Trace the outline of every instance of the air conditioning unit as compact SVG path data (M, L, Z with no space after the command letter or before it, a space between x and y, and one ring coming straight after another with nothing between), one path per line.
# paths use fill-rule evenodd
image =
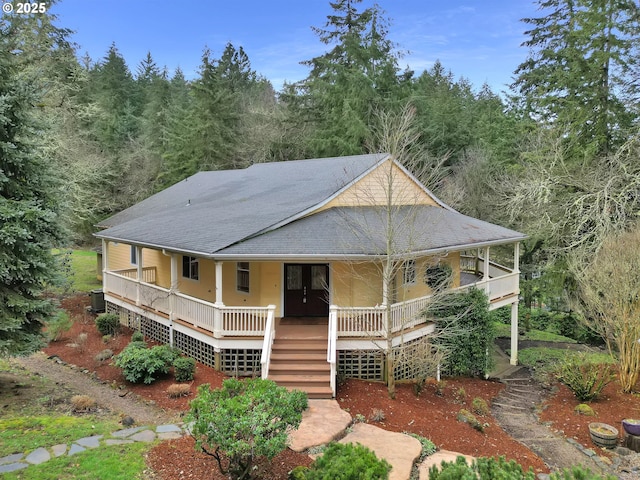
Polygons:
M97 289L90 292L91 300L91 311L94 313L98 313L105 312L105 303L104 294L102 289Z

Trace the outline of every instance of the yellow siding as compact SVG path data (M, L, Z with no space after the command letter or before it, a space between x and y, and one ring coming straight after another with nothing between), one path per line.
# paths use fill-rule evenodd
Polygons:
M130 261L130 245L122 243L115 243L109 242L107 247L108 255L108 264L107 268L110 270L120 270L136 268Z
M283 264L276 262L263 262L265 263L258 264L260 273L258 284L260 289L260 305L268 305L272 304L278 306L277 312L281 312L282 290Z
M250 262L250 293L237 291L237 262L223 262L223 304L230 306L265 306L271 304L276 305L278 313L282 311L283 285L283 262ZM362 262L332 262L330 266L331 274L331 303L340 306L370 306L379 305L383 303L382 271L381 264ZM396 279L397 291L394 299L398 302L427 295L432 292L425 282L425 271L428 266L440 262L449 264L453 271L453 288L460 285L460 252L453 252L442 258L429 257L418 259L416 263L416 280L414 284L404 285L402 268L398 271ZM178 254L178 290L185 294L211 302L215 302L215 261L200 258L198 281L182 277L182 256ZM157 250L143 248L143 267L156 267L156 278L158 286L170 288L170 257ZM109 270L116 270L136 268L130 263L130 246L120 243L108 245Z
M340 206L360 206L387 205L389 186L392 193L392 203L396 205L416 204L427 205L438 205L435 201L403 171L391 162L387 161L343 192L317 211Z
M356 262L334 262L331 264L332 276L332 303L339 306L372 306L381 304L383 299L382 292L382 274L380 266L372 263Z
M333 285L332 290L332 303L341 306L372 306L382 304L383 298L382 266L371 263L345 262L335 262L331 264ZM421 297L433 293L425 281L425 273L428 266L441 262L449 264L452 268L453 283L452 288L458 287L460 283L459 252L454 252L443 258L426 257L416 261L416 283L404 285L402 268L397 272L396 281L397 290L394 301L399 302Z
M185 294L211 302L215 302L215 266L213 261L205 259L199 259L198 274L198 279L194 280L182 276L182 256L178 255L178 290Z

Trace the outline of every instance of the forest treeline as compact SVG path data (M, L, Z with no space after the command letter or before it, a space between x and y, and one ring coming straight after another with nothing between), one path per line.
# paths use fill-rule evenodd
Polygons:
M336 0L326 6L330 14L312 28L326 48L322 56L299 60L309 68L306 78L275 91L269 80L252 68L249 54L239 45L212 45L204 49L195 79L155 63L152 51L136 65L128 65L114 43L99 59L81 58L67 31L52 14L4 15L0 20L2 66L0 114L1 171L0 182L4 200L27 186L33 193L19 196L21 203L6 208L13 211L35 203L56 221L48 236L52 243L90 243L96 222L200 170L243 168L253 163L367 153L376 148L372 133L378 112L399 112L410 105L426 160L442 167L437 184L428 185L446 202L463 213L520 230L530 236L523 244L521 268L526 278L542 277L523 285L527 306L537 297L555 298L572 283L569 271L577 259L591 258L610 235L630 228L639 218L640 163L638 159L639 72L639 6L632 0L537 0L540 17L523 19L528 57L513 72L513 83L500 93L485 85L472 85L461 72L452 73L440 61L424 72L403 69L401 49L389 36L388 19L379 5L365 6L358 0ZM39 160L27 168L27 158Z

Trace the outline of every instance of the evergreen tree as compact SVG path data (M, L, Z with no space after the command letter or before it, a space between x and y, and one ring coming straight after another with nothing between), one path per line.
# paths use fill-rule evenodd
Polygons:
M171 81L171 105L167 120L166 147L163 153L163 164L159 179L161 186L170 185L200 170L206 170L244 167L254 162L269 158L269 148L277 131L274 118L278 109L275 99L275 93L270 83L256 74L244 49L228 43L220 59L212 58L211 52L207 48L203 54L199 78L187 84L179 71Z
M530 38L523 44L531 49L531 55L516 70L517 77L512 87L524 97L530 113L533 117L563 128L569 141L582 147L589 147L590 155L606 153L613 147L622 143L630 127L637 117L625 103L625 99L637 96L638 84L632 76L640 40L639 6L632 0L537 0L540 7L549 13L543 17L523 19L533 27L525 33Z
M38 349L42 343L41 328L53 312L53 306L42 294L44 288L54 280L56 268L51 249L61 238L56 212L55 183L40 140L43 138L43 126L38 120L34 105L38 104L40 97L34 76L24 70L19 43L23 38L19 19L13 23L17 16L5 16L0 22L0 120L0 356L28 354Z
M470 112L474 99L470 86L465 80L455 81L452 72L446 70L438 60L431 69L425 72L415 81L412 98L412 102L417 108L417 119L421 132L421 140L427 147L430 153L438 157L449 156L453 162L472 142L471 130L472 118Z
M323 28L314 28L322 43L333 46L330 51L303 63L311 67L310 76L295 86L297 95L286 97L294 117L303 113L302 120L312 122L315 128L310 132L309 149L313 155L322 156L364 153L373 111L377 108L385 109L394 103L402 103L394 96L401 79L397 64L400 55L396 52L394 44L387 38L388 24L377 4L360 12L355 7L362 0L338 0L330 4L334 11Z
M90 74L91 95L95 106L95 115L92 121L97 140L107 152L117 152L130 139L136 137L138 125L139 100L136 96L136 88L134 80L124 59L113 43L103 60L94 66Z

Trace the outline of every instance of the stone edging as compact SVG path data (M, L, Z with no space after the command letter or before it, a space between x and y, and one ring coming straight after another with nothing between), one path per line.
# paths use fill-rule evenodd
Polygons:
M13 454L0 458L0 474L20 470L32 465L41 464L53 458L65 455L70 456L88 449L98 448L102 446L107 446L127 444L138 442L150 443L156 440L164 440L180 438L189 432L185 424L165 424L154 427L144 426L134 427L115 431L107 435L97 435L81 438L70 444L59 444L48 448L40 447L27 454L23 453Z

